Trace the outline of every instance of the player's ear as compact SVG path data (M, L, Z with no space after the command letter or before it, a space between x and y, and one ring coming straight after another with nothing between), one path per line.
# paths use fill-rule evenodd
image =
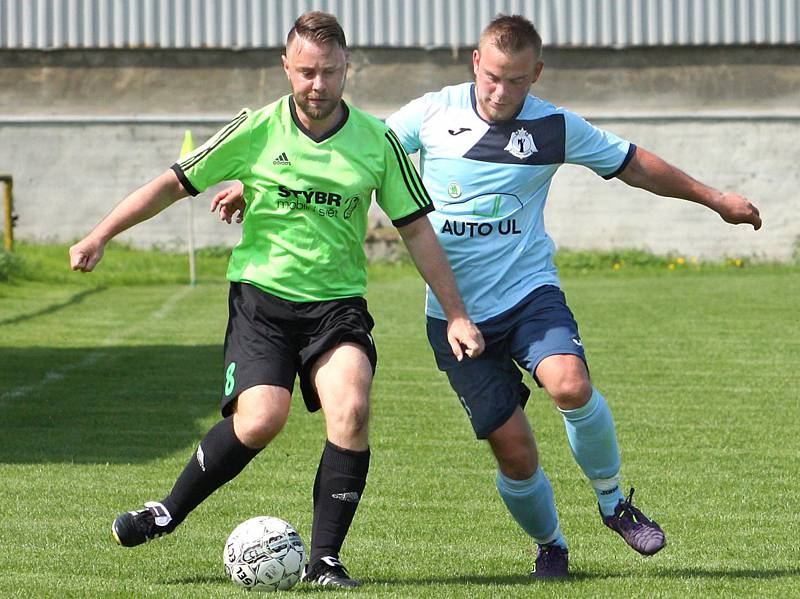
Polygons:
M281 58L284 71L287 76L288 79L289 76L289 63L286 54L282 54Z
M472 57L473 69L473 73L477 76L480 60L480 53L478 49L474 49L473 52Z
M537 82L540 77L544 67L544 62L540 60L536 63L536 64L534 68L534 74L532 82L532 84Z

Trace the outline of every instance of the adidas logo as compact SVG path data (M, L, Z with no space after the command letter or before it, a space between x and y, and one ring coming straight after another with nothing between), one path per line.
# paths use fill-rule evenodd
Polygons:
M340 493L335 493L330 496L333 498L342 501L350 503L358 503L360 499L359 493L354 491L350 492Z
M288 157L285 152L283 152L273 160L273 165L291 165L291 163L288 158Z

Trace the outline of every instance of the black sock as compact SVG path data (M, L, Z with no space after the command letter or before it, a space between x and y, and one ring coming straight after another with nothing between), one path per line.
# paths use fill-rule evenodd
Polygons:
M229 416L212 427L200 443L174 485L170 493L162 502L173 518L169 527L173 528L182 522L188 514L217 489L240 473L243 469L261 450L248 448L236 437L233 427L233 416Z
M344 449L326 441L313 488L314 510L312 533L312 545L309 563L313 564L324 556L338 557L344 540L354 516L366 484L366 480L369 467L370 451L355 451Z

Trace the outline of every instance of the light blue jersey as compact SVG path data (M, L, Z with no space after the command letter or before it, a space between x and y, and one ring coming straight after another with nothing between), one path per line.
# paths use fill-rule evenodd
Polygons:
M554 244L545 231L543 213L551 181L561 163L585 165L608 180L623 171L635 152L635 145L590 124L580 117L529 94L519 112L512 120L493 123L483 120L477 112L474 84L466 83L425 95L411 102L387 119L408 153L421 152L420 163L424 182L437 210L428 216L448 257L470 317L476 322L481 322L513 307L536 288L545 285L560 285L553 262ZM427 295L427 315L444 320L445 314L430 288Z

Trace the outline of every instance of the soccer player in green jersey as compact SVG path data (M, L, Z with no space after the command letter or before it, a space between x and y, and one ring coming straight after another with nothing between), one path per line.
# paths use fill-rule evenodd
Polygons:
M327 437L313 488L314 511L310 557L304 580L344 588L358 585L339 561L339 553L365 487L370 455L368 440L368 398L377 358L370 331L374 325L365 302L366 262L363 246L371 194L397 227L417 267L447 311L450 344L457 359L481 354L483 337L467 315L446 258L425 215L432 210L432 202L394 133L378 120L346 104L342 99L347 69L346 38L334 15L313 11L298 18L288 36L283 64L293 92L258 111L244 110L196 151L124 199L87 237L69 249L72 270L91 271L100 260L106 243L120 232L159 213L187 193L194 195L223 180L242 180L247 207L241 242L233 250L227 275L230 281L229 318L225 341L225 364L221 408L223 419L207 432L166 498L119 516L111 526L115 538L122 546L135 546L173 531L207 496L238 474L283 428L288 414L296 374L308 410L324 412Z

